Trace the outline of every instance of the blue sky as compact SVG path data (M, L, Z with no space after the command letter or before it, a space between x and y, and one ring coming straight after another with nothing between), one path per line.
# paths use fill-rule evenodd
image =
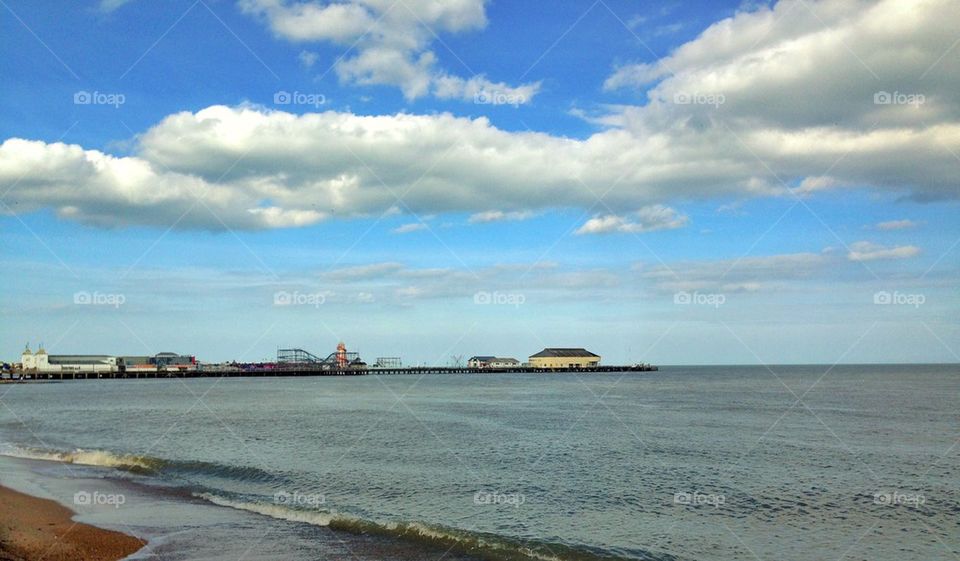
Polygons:
M586 346L611 363L960 362L958 275L960 143L960 8L952 2L783 1L766 3L597 1L560 3L404 0L148 2L144 0L43 4L6 0L0 19L0 193L0 259L7 270L0 295L2 357L13 361L26 341L54 352L139 353L174 350L212 361L270 359L278 346L299 346L323 355L341 339L368 358L401 355L406 363L447 363L453 355L492 354L524 358L546 346Z

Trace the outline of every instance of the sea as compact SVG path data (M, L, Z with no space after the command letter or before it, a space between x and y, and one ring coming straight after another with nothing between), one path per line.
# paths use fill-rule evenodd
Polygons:
M130 380L98 380L0 385L0 484L59 501L77 512L78 520L144 537L150 544L130 559L198 560L454 560L563 561L641 560L956 561L960 553L960 365L793 365L781 366L664 367L657 372Z

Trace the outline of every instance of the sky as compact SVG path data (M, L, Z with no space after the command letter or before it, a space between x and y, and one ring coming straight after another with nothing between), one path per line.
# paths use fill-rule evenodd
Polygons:
M960 362L960 4L952 0L721 2L406 0L103 0L47 2L0 1L0 283L0 359L16 362L25 343L56 353L144 354L171 350L212 361L272 361L278 348L297 347L325 356L342 340L370 363L380 356L400 356L405 364L445 364L479 354L525 358L545 347L587 347L609 364L714 364Z

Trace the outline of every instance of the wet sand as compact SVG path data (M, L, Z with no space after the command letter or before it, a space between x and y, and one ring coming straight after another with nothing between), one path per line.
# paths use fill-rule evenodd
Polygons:
M34 561L42 559L46 561L97 561L120 560L141 549L146 544L143 540L118 532L103 529L74 521L72 511L53 501L37 498L0 486L0 561Z

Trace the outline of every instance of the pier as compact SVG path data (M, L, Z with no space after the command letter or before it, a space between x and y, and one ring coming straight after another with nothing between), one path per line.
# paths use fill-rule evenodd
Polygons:
M402 375L485 375L508 374L539 374L641 372L658 371L658 366L646 364L623 366L608 365L587 367L550 369L521 366L506 368L483 368L440 366L421 366L374 368L332 368L312 365L267 364L262 365L241 365L234 367L213 367L179 370L87 372L72 371L25 373L28 379L65 381L72 380L113 380L187 378L252 377L304 377L327 376Z
M277 361L207 363L197 360L195 356L163 351L152 356L131 355L49 355L42 346L34 353L26 345L20 363L4 369L14 379L49 381L90 380L249 377L274 377L396 375L465 375L647 372L659 370L656 366L640 363L629 365L600 365L600 356L581 348L548 348L531 356L529 362L521 363L512 357L473 356L464 365L462 356L454 356L449 366L403 366L400 357L379 357L372 365L363 361L357 352L348 350L341 341L335 351L324 357L299 348L277 348Z

